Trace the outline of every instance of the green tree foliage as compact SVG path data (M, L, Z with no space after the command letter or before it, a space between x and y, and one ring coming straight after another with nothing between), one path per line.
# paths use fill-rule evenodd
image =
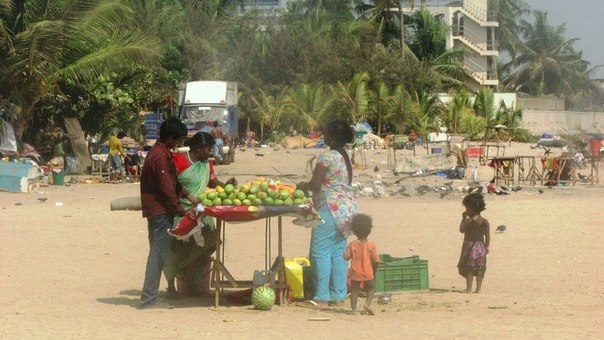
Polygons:
M473 106L474 111L476 115L480 117L484 117L487 124L495 125L496 117L496 108L494 100L494 94L492 90L484 88L478 91L476 94Z
M518 21L518 19L529 13L529 7L525 0L488 0L488 7L490 12L496 14L496 19L499 25L495 30L496 34L495 36L497 43L498 41L500 51L506 51L511 57L514 61L517 53L517 52L522 45L522 41L520 35L520 27Z
M518 56L505 66L510 69L509 76L504 81L508 90L526 93L534 96L553 95L561 97L575 94L580 91L589 90L593 84L589 78L589 62L582 60L581 52L576 51L572 46L577 39L566 40L564 36L565 30L565 25L554 27L550 26L547 21L547 13L536 11L534 15L535 22L531 23L525 20L521 21L521 26L524 42L519 48Z
M9 11L0 12L3 32L0 49L0 90L4 99L9 101L18 109L14 111L15 130L18 136L22 135L33 116L34 107L43 99L55 96L63 97L63 101L74 101L62 93L62 84L69 83L91 84L95 82L100 75L111 72L122 75L130 75L139 71L137 65L151 65L157 61L157 41L135 28L130 19L132 15L131 9L117 2L84 0L62 0L50 1L32 0L27 2L15 1Z
M367 82L369 79L367 72L357 73L350 82L346 83L339 82L334 86L332 86L332 90L338 100L339 108L338 113L340 117L346 118L353 123L362 122L366 120L368 116L368 111L369 97L370 93L367 87Z
M287 11L277 11L275 17L256 10L246 11L247 2L223 0L98 0L14 1L0 0L0 105L13 108L7 115L21 122L20 131L30 122L44 124L51 117L57 121L67 113L80 117L85 131L106 133L117 126L135 136L140 119L137 113L167 106L167 97L176 98L178 84L190 80L217 79L239 83L239 111L242 118L261 130L261 135L294 129L308 133L335 115L349 119L351 123L366 120L380 133L431 132L440 121L452 132L479 136L487 124L517 125L520 113L510 108L497 108L487 90L479 92L472 108L464 82L463 51L444 48L449 29L424 9L423 1L403 0L382 0L370 2L339 0L312 0L289 3ZM489 10L497 15L500 25L493 29L502 50L509 52L512 60L498 68L507 90L576 98L590 89L588 65L572 47L574 40L565 40L563 28L549 27L544 14L535 14L535 23L517 20L529 8L523 0L489 0ZM456 93L447 108L433 95L440 92ZM353 3L360 17L352 16Z
M325 87L322 83L315 83L313 84L302 84L297 87L290 90L288 94L292 115L297 118L293 126L299 131L305 133L309 133L313 131L323 123L327 121L326 118L332 108L332 104L334 100L334 96Z
M452 101L448 104L447 109L447 114L444 119L444 122L448 130L453 133L462 133L462 117L472 112L472 106L468 92L464 91L457 91L453 97Z
M267 95L264 91L260 90L260 95L257 99L256 96L252 96L252 100L255 106L253 111L260 124L260 140L265 141L264 130L265 125L273 133L277 131L280 125L282 117L285 115L288 108L287 88L283 88L276 96Z

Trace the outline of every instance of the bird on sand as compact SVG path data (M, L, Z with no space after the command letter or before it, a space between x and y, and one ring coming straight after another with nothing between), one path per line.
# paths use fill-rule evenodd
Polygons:
M502 233L508 228L504 225L500 225L496 227L496 230L500 233Z
M543 189L539 188L538 187L538 191L541 195L542 194L544 193Z
M381 170L377 167L379 166L375 166L374 170L373 171L377 173Z
M40 198L36 198L42 203L46 202L48 198L46 197L38 197Z

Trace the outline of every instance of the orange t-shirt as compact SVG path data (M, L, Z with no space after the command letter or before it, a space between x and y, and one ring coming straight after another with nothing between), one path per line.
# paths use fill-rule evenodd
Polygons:
M366 281L374 279L373 269L373 265L379 262L379 257L377 251L376 244L370 241L363 241L355 240L349 244L344 253L344 258L347 260L351 260L351 266L349 272L349 279L356 281Z

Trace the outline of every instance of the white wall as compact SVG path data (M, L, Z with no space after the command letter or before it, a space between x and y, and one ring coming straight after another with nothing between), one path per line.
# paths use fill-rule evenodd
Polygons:
M594 133L600 134L604 132L604 112L586 112L564 111L548 111L524 110L523 114L521 127L527 129L534 135L540 135L544 133L559 134Z

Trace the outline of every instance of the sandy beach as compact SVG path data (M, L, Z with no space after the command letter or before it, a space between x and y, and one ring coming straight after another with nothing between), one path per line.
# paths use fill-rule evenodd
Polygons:
M360 211L372 215L375 227L370 237L376 244L380 253L400 257L416 255L429 262L429 290L395 292L389 305L374 304L375 316L348 314L349 305L319 310L299 307L294 304L276 305L269 311L260 311L222 299L220 307L214 308L214 295L169 301L177 308L170 310L137 310L148 249L146 223L139 211L110 211L110 202L118 198L139 195L138 183L106 184L85 184L86 176L74 176L73 183L67 186L47 186L30 193L0 192L0 339L80 339L207 339L211 338L302 339L372 338L377 339L467 339L488 338L511 339L600 339L604 337L604 262L600 248L604 242L604 186L581 183L573 186L539 187L523 186L521 190L504 195L486 194L487 209L482 215L490 221L492 229L488 266L481 294L464 294L465 281L457 272L456 267L463 236L458 230L464 193L457 189L467 186L467 178L451 182L453 191L446 195L433 191L421 195L416 189L422 185L436 187L452 180L436 176L407 176L389 171L387 149L370 149L365 152L366 164L355 169L353 182L362 187L374 187L377 180L384 187L384 195L365 195L358 197ZM218 177L224 181L233 175L241 182L262 175L297 182L310 178L306 161L324 150L269 148L237 150L235 163L217 166ZM255 269L264 269L265 220L226 225L226 264L234 277L249 280ZM308 255L310 230L292 223L290 218L284 216L283 251L285 257L299 257ZM531 149L530 145L514 143L506 149L506 155L542 155L543 149ZM469 167L477 166L479 181L490 181L494 169L478 165L478 159L472 158ZM505 233L496 233L494 227L502 224L507 226ZM166 281L162 280L160 289L165 295ZM398 194L403 186L408 196Z

